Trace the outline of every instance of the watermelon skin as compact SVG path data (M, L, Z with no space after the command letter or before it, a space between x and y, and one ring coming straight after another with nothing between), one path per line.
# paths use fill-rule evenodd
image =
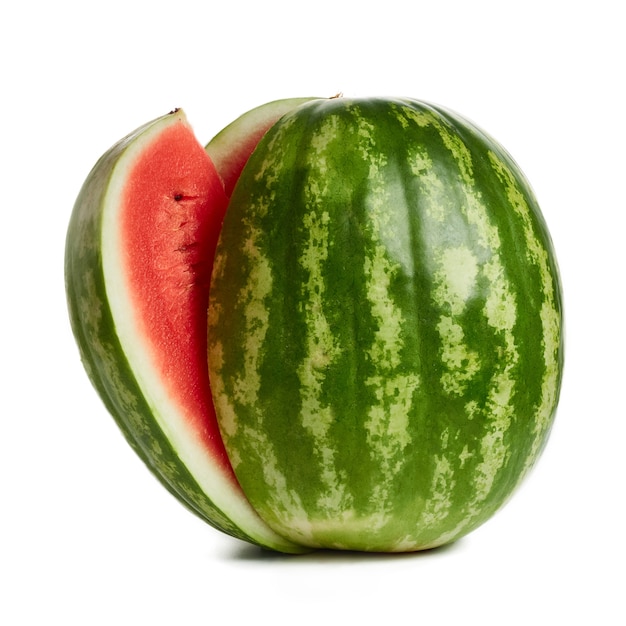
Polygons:
M112 303L119 290L117 276L112 279L106 268L115 264L125 253L112 245L106 230L116 226L117 220L112 215L116 196L127 172L133 165L135 155L155 143L168 132L175 131L190 145L195 141L183 111L176 110L143 126L119 142L103 155L88 176L75 203L66 237L65 268L66 291L71 324L86 371L110 413L114 417L130 445L162 484L187 507L215 528L235 537L276 550L301 553L301 549L278 536L262 522L251 508L234 477L217 431L217 425L206 424L202 427L192 424L185 430L171 420L158 394L145 383L147 366L137 355L134 343L123 330L135 311L131 308L116 310ZM219 193L215 193L215 210L224 211L226 198L218 181ZM210 161L198 143L190 152L189 158L204 158L211 169ZM185 169L186 156L171 162ZM207 171L205 177L219 181L217 174ZM161 382L164 389L168 389L169 381L165 378ZM217 440L209 435L212 429L217 433Z
M305 547L375 551L414 551L450 543L484 523L505 503L538 459L549 435L559 396L563 368L562 297L558 268L549 233L528 182L505 150L474 124L441 107L407 99L338 99L306 103L282 118L266 133L247 163L234 190L218 244L210 291L208 324L210 377L218 421L235 473L252 506L277 533Z

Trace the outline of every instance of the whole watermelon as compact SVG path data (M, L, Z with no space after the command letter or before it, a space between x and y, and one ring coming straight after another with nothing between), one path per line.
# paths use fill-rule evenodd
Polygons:
M547 441L558 399L563 368L562 293L553 247L536 199L520 170L501 146L473 124L444 108L413 100L337 98L306 103L283 116L260 141L235 185L218 244L209 296L208 329L209 376L221 434L238 481L254 509L277 534L301 546L376 551L411 551L439 546L459 538L486 521L503 505L536 461Z

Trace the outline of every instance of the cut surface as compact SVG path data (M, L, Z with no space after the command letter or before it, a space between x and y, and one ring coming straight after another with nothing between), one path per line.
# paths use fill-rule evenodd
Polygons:
M145 343L144 348L153 365L157 385L166 387L168 395L198 439L227 475L232 471L218 431L209 388L206 354L206 314L210 276L215 247L227 203L221 183L210 160L186 125L179 123L168 127L143 152L129 171L119 201L118 244L123 256L121 269L126 281L131 308L135 313L135 326ZM134 342L134 336L129 336L127 341Z

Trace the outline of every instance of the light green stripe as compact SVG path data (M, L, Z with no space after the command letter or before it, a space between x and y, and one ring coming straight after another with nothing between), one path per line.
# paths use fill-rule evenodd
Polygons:
M345 489L346 473L338 471L336 464L337 450L329 433L336 416L333 408L320 401L327 370L340 354L340 349L334 340L330 325L324 313L325 291L324 271L329 249L329 228L330 216L323 208L323 198L326 190L318 188L315 183L309 183L307 190L307 211L303 218L303 224L307 237L299 263L309 276L303 286L302 303L302 313L307 331L305 340L306 354L297 371L300 382L301 412L301 423L312 438L315 453L320 466L320 479L324 487L317 503L324 517L340 517L352 507L352 499ZM327 168L321 153L315 162L321 173ZM322 147L318 137L317 149L321 151ZM324 180L322 175L313 180Z
M453 503L452 495L456 484L454 467L446 456L442 455L436 455L434 459L434 469L430 492L431 496L427 501L421 519L426 528L437 528L448 516Z
M441 383L446 393L460 396L465 392L467 385L481 369L480 355L469 348L466 342L462 325L457 321L459 316L464 313L468 302L475 293L479 267L477 258L466 245L440 249L437 254L439 267L434 274L433 299L445 309L449 309L450 314L443 313L436 327L442 343L441 359L445 369L441 376Z
M267 331L269 320L264 301L271 291L272 279L270 264L261 252L257 244L260 232L247 223L247 238L243 246L244 253L251 266L249 281L237 295L238 305L242 310L245 323L245 342L243 372L227 382L224 378L222 371L225 364L222 343L214 339L218 332L222 315L222 309L220 303L213 303L209 310L208 321L209 347L209 357L211 368L211 384L215 406L220 419L220 427L225 441L239 434L237 404L254 409L261 383L259 373L259 366L262 357L261 348ZM226 261L226 254L217 255L214 271L214 280L221 277ZM230 455L231 464L235 470L241 461L238 449L234 447ZM227 390L232 387L232 394Z
M297 493L289 488L287 479L280 469L280 463L274 451L273 443L261 428L253 428L246 425L242 430L241 436L245 440L247 453L252 453L261 460L260 465L263 476L265 488L263 492L263 511L270 514L272 518L270 522L275 531L297 544L314 546L312 527L309 521L309 514L305 509Z
M249 234L244 246L246 261L251 267L247 284L241 291L238 298L240 307L242 308L246 331L243 349L244 359L244 367L242 376L236 379L233 389L235 401L246 406L254 407L258 400L258 393L261 385L261 381L259 372L262 355L261 349L266 335L269 323L269 314L265 304L265 299L270 295L272 288L272 280L271 263L258 247L257 241L263 233L243 221Z
M533 264L539 271L541 284L540 288L544 298L541 309L540 315L543 332L542 337L543 355L545 367L541 390L541 401L535 413L534 433L535 437L523 472L520 478L520 482L534 463L543 444L546 431L550 427L552 415L557 402L558 384L560 373L559 355L561 331L561 316L555 300L555 286L548 251L539 238L533 225L532 213L527 201L516 182L514 175L502 160L490 150L488 154L492 166L506 189L508 200L520 219L523 227L529 257Z
M329 322L325 314L326 290L325 274L330 246L330 216L325 206L327 192L328 168L326 152L336 133L337 117L331 116L326 118L316 134L312 138L311 145L316 157L310 160L310 170L305 189L306 209L303 215L303 230L305 237L301 256L297 260L308 276L302 286L301 303L303 320L307 333L304 340L305 354L297 370L301 403L300 422L311 438L316 461L319 465L318 475L322 486L316 503L319 520L327 519L339 523L352 515L353 499L346 487L348 480L345 470L339 470L337 466L338 450L330 431L337 417L335 409L321 400L327 372L341 355L341 350L333 336ZM308 537L308 543L315 543L314 537Z
M374 143L375 127L358 118L358 130L361 140L362 157L369 166L367 201L367 213L372 253L365 257L363 269L366 293L375 330L372 346L365 349L369 362L375 366L375 372L367 378L366 385L372 389L375 401L369 409L365 425L370 456L380 469L380 476L373 490L371 500L377 511L369 521L373 531L387 523L389 514L394 506L392 484L405 462L404 451L411 441L409 423L415 391L419 384L419 376L415 373L407 374L401 370L401 355L404 344L405 322L402 311L391 295L392 283L397 273L407 268L412 274L412 264L400 256L400 263L392 256L396 245L388 246L386 242L396 242L407 237L408 221L402 222L402 205L391 204L399 199L386 182L395 178L388 170L390 164Z

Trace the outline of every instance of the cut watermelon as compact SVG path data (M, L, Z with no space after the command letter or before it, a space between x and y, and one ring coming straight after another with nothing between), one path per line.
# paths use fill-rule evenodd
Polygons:
M88 374L131 445L160 480L178 498L210 524L233 536L281 551L294 552L303 551L270 530L249 505L234 476L217 427L209 385L206 357L206 312L212 260L227 201L222 182L209 156L197 141L182 111L178 110L145 125L115 145L96 164L79 194L68 230L66 249L66 283L71 321Z
M559 396L563 365L562 297L558 266L547 227L528 183L506 151L477 127L451 111L412 99L297 99L275 101L250 111L225 128L203 150L180 110L155 120L118 143L99 160L81 190L69 226L66 248L66 284L72 324L88 374L132 446L168 489L205 520L222 531L264 547L295 553L317 548L377 551L414 551L444 545L474 530L501 508L535 464L549 436Z

